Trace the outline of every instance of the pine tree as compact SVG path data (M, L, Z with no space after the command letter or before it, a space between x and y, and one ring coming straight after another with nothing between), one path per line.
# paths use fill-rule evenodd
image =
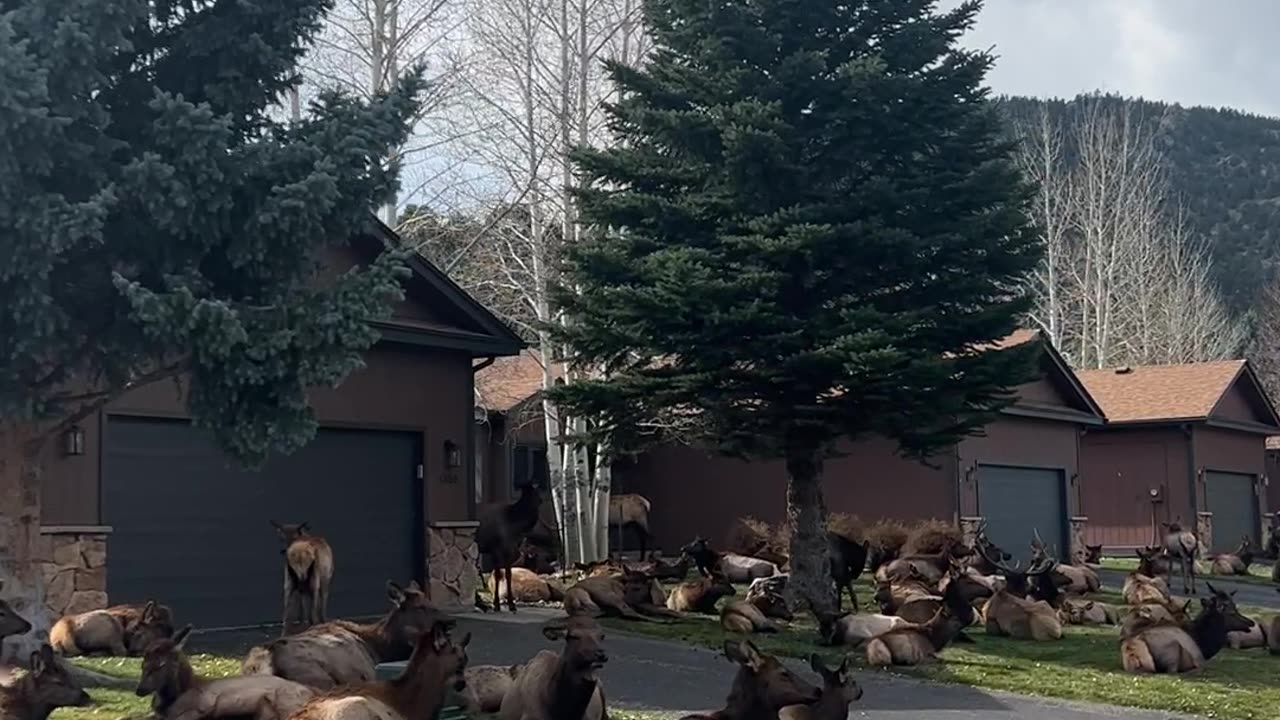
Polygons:
M608 111L616 146L578 152L580 217L591 233L568 253L560 303L573 362L604 370L604 379L566 386L555 394L571 411L598 418L598 431L625 445L638 420L669 407L701 412L711 441L727 454L785 460L794 593L815 608L829 608L834 598L826 573L821 474L837 440L874 433L896 439L904 456L925 457L980 429L1011 401L1011 388L1031 377L1033 363L1026 349L994 351L990 345L1012 331L1027 307L1018 282L1036 263L1041 250L1026 215L1028 189L1014 168L982 82L993 57L957 47L980 7L975 1L941 13L930 0L833 3L828 0L646 0L645 11L656 48L645 68L609 67L622 99Z
M0 553L6 597L20 597L30 614L42 614L40 578L30 562L38 531L40 466L51 438L137 385L183 375L191 417L229 452L249 465L304 445L316 431L306 389L340 382L377 337L366 321L386 316L400 289L403 266L396 252L330 282L315 274L324 252L369 229L371 210L391 194L398 172L383 161L407 136L423 85L419 71L368 104L335 94L323 96L299 124L273 121L273 107L297 79L295 67L329 8L326 0L22 0L0 3L0 514Z

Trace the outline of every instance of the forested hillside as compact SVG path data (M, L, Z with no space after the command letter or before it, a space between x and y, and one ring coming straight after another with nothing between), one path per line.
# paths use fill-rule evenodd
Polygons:
M1231 310L1243 314L1252 309L1265 283L1273 277L1280 262L1280 120L1258 117L1231 110L1188 108L1157 102L1092 97L1088 100L1130 105L1131 117L1142 123L1165 160L1171 192L1182 203L1191 232L1210 241L1214 275ZM1018 125L1034 125L1043 107L1064 129L1079 121L1085 104L1080 98L1070 101L1048 101L1026 98L1002 98L999 104ZM1069 160L1073 152L1068 131L1065 153Z

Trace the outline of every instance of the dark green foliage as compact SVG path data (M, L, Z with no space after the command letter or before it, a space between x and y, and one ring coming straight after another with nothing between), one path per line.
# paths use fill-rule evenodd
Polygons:
M0 418L65 420L90 411L141 380L189 372L187 400L194 419L235 455L252 464L307 442L315 430L306 395L307 387L335 384L360 363L360 353L377 339L366 320L385 316L400 291L401 259L388 252L368 267L322 282L315 273L327 251L370 229L370 211L393 189L397 170L381 162L407 135L423 82L416 72L370 105L332 94L322 98L303 122L291 127L271 120L270 107L295 80L294 66L320 24L329 3L322 0L161 0L29 0L0 3Z
M603 420L599 429L620 446L636 441L634 422L666 407L702 410L711 440L733 454L813 458L837 438L875 432L895 438L907 454L926 455L985 425L1011 399L1007 390L1032 376L1029 350L997 352L979 349L1011 332L1027 306L1016 281L1037 263L1041 251L1025 214L1027 190L1008 160L1010 151L982 84L992 56L961 50L956 41L974 20L976 2L939 14L927 0L832 3L825 0L647 0L645 8L656 48L646 68L609 67L625 98L608 112L618 148L579 151L581 218L595 230L568 252L567 290L557 298L569 321L562 333L581 361L609 369L611 379L565 386L556 396L574 410Z
M1209 241L1216 279L1231 310L1242 314L1251 310L1280 263L1280 120L1250 115L1236 111L1196 107L1190 108L1139 99L1124 99L1114 96L1089 96L1088 101L1131 104L1132 116L1153 139L1166 161L1170 189L1184 211L1194 235ZM1002 111L1013 120L1034 120L1044 106L1064 128L1069 143L1071 123L1079 117L1084 99L1047 101L1025 98L1002 98L999 103Z

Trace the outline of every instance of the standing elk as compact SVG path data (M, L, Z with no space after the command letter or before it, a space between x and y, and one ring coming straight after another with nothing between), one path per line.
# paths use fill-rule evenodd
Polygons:
M626 529L633 529L639 540L639 558L647 557L647 546L652 537L649 520L651 505L648 499L638 494L619 494L611 496L609 501L608 524L609 529L617 529L619 550L623 547Z
M597 674L609 661L604 647L605 633L593 618L577 614L566 619L550 621L543 626L543 635L553 641L564 640L564 647L561 653L542 650L523 666L510 689L503 699L498 715L499 720L603 720L607 719L606 700Z
M1164 542L1164 548L1171 558L1177 561L1180 567L1184 593L1196 594L1195 582L1196 572L1196 564L1201 548L1199 540L1194 532L1181 529L1180 523L1162 523L1167 530Z
M835 583L837 594L836 613L840 613L842 609L842 601L844 593L848 593L854 612L858 612L858 604L853 585L865 569L871 544L865 540L861 543L855 542L835 532L827 531L826 535L829 566L831 576Z
M298 524L282 524L272 520L272 524L281 540L281 552L285 559L284 568L284 601L282 635L292 635L292 628L303 629L326 622L328 598L334 571L334 559L332 549L324 538L309 531L309 523L305 521Z
M1208 583L1212 597L1201 599L1202 608L1189 629L1169 624L1159 624L1137 628L1123 636L1120 647L1122 663L1125 670L1132 673L1185 673L1199 670L1228 644L1228 633L1249 631L1255 623L1239 614L1231 595L1217 590Z
M819 689L793 673L775 657L763 653L750 641L725 640L724 654L727 659L739 665L724 709L708 714L694 714L685 716L680 720L755 720L765 718L777 718L782 708L798 705L813 705L821 699L822 694Z
M778 720L847 720L850 704L861 699L863 692L850 670L847 655L835 670L829 669L823 662L820 656L815 653L809 656L810 668L823 679L823 686L819 700L811 705L793 705L782 708L778 714Z
M495 586L505 579L507 590L507 604L510 611L515 614L516 608L512 587L512 568L519 557L521 543L539 522L542 499L538 487L526 484L521 490L520 496L514 503L493 508L482 517L476 532L476 540L479 553L488 560L495 578ZM494 596L495 609L500 607L500 599Z
M0 718L7 720L46 720L54 710L61 707L86 706L92 702L90 696L78 685L67 671L57 660L51 647L46 644L30 655L30 669L17 683L0 685Z

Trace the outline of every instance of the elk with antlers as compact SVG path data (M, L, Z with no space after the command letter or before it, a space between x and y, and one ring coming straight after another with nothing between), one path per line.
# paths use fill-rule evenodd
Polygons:
M1250 537L1245 535L1236 551L1232 553L1225 553L1213 557L1210 568L1210 573L1214 575L1249 575L1249 569L1255 555Z
M1034 538L1031 544L1032 552L1031 558L1033 563L1046 562L1052 563L1051 573L1056 576L1061 576L1061 580L1057 583L1065 593L1081 595L1098 591L1101 587L1100 579L1096 571L1089 567L1064 564L1057 561L1056 557L1056 547L1052 552L1041 539L1037 529L1033 529Z
M1031 601L1010 592L1010 578L1038 579L1049 574L1053 567L1052 561L1034 565L1025 572L1020 570L1020 563L1010 567L988 556L988 560L1004 574L1006 579L996 584L992 597L987 601L983 613L986 620L987 634L1039 641L1057 640L1062 638L1062 623L1059 614L1049 603L1042 600Z

